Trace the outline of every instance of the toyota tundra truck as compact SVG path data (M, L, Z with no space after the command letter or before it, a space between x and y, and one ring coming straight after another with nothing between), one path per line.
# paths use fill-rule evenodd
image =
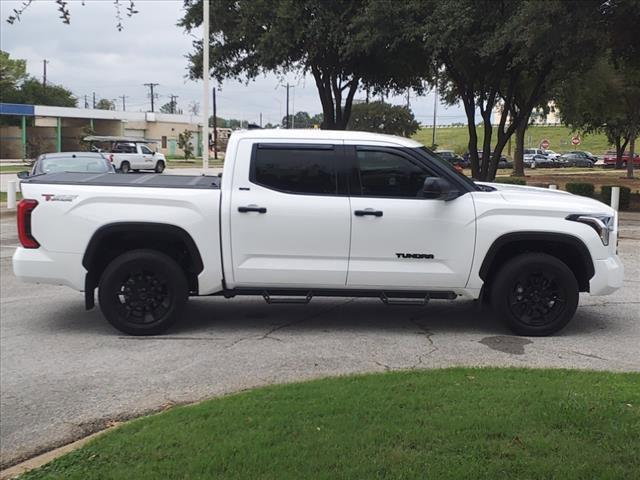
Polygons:
M308 303L314 297L379 297L386 305L422 305L431 300L477 299L490 305L515 333L530 336L549 335L563 328L575 314L581 292L606 296L623 285L623 267L617 255L618 213L602 202L560 191L529 187L473 182L425 147L409 139L368 133L308 130L252 130L233 133L228 143L223 176L129 175L54 173L24 179L17 217L20 244L13 257L14 274L23 281L66 285L83 293L86 309L94 308L95 289L103 315L117 330L134 335L155 335L164 332L182 317L189 296L261 296L269 303Z

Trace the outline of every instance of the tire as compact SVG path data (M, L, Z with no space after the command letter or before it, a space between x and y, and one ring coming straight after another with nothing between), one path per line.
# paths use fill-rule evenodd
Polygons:
M165 162L161 160L157 162L154 169L156 173L161 173L164 171L165 167Z
M116 329L131 335L156 335L164 332L176 322L180 317L188 298L188 283L182 268L170 257L163 253L148 249L139 249L124 253L110 262L101 276L98 295L101 310L106 318ZM155 292L153 298L148 294Z
M123 161L120 166L120 169L121 173L125 174L130 173L131 169L130 164L128 161Z
M554 257L543 253L525 253L517 256L507 261L493 277L494 281L491 287L491 302L494 309L517 335L542 336L550 335L564 328L574 315L578 305L579 289L577 281L573 273L566 264Z

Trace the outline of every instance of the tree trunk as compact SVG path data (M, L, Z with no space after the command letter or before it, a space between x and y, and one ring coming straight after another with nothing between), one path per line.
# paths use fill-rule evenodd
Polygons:
M475 104L471 96L471 100L467 99L463 99L463 103L465 108L465 112L467 117L467 124L469 136L468 149L470 163L471 161L472 178L476 179L480 179L480 164L477 151L478 151L478 140L475 122Z
M627 162L627 178L632 179L634 176L634 166L635 144L635 136L636 138L635 131L631 136L629 143L629 159Z
M525 177L524 168L523 157L525 138L526 129L528 124L528 117L526 122L522 122L516 129L515 139L514 166L514 175L520 177Z
M625 138L622 134L616 136L616 143L615 141L616 149L616 162L615 169L623 169L623 155L628 143L629 143L629 138Z
M491 152L492 133L491 116L491 111L488 107L485 111L481 113L483 120L483 134L484 132L480 180L486 181L490 178Z

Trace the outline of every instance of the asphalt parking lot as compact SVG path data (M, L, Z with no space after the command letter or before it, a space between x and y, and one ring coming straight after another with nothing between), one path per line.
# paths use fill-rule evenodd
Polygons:
M352 373L414 368L435 368L455 365L557 367L640 372L640 214L623 216L619 248L626 269L624 287L611 297L581 297L581 305L572 323L557 336L545 338L513 337L489 311L478 312L471 301L435 301L425 307L388 307L372 299L315 299L308 305L267 305L260 299L192 298L182 323L166 336L141 338L122 336L105 321L98 310L84 312L82 294L63 287L26 285L17 281L11 271L11 257L17 241L13 215L1 218L0 323L0 466L5 467L21 459L81 437L117 421L170 406L266 384Z

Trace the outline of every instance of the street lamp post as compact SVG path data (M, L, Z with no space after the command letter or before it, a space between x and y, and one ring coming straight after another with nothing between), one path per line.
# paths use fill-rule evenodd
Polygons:
M209 166L209 129L208 125L209 115L209 0L204 0L203 3L203 99L202 120L203 124L202 145L202 153L203 169L205 174Z

